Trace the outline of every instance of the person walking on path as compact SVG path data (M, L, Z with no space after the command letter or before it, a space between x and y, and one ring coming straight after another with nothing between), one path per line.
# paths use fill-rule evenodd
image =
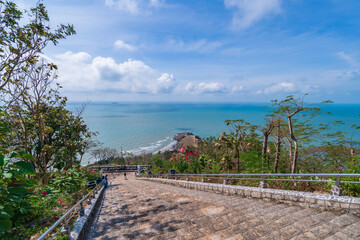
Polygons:
M106 178L103 176L102 178L102 182L106 189L107 187L108 189L108 186Z
M125 171L124 174L124 179L127 180L126 173Z

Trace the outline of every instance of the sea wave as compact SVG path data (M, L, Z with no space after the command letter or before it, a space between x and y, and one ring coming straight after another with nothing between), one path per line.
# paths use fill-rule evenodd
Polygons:
M160 151L164 151L174 148L174 147L177 143L177 141L173 140L175 141L173 141L169 144L160 150Z
M168 142L173 138L171 137L166 137L166 138L159 140L147 146L137 147L136 149L132 149L126 152L130 152L136 155L144 152L147 153L155 153L159 151L161 151L166 148L169 148L175 144L172 141L171 143L164 146L165 143Z

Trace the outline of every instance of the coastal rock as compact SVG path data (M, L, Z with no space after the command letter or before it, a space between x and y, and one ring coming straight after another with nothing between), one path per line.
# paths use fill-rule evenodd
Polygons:
M175 135L173 139L178 142L180 142L184 137L192 135L194 135L190 132L186 132L188 131L182 133L178 133L176 136Z
M175 145L175 149L179 150L180 149L183 147L192 146L196 148L200 145L198 144L203 141L200 137L192 134L193 133L187 132L183 132L185 133L180 133L175 136L174 139L178 143Z

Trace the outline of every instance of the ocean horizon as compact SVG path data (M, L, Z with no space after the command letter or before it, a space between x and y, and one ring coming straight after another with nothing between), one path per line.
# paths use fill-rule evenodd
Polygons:
M269 107L272 103L120 103L116 102L110 103L95 103L88 104L82 116L90 131L99 133L95 139L104 144L103 147L115 148L119 151L130 152L136 155L147 153L154 153L166 148L175 143L173 137L180 132L188 131L203 138L213 136L217 137L221 132L228 131L229 127L225 125L225 120L243 119L252 124L259 125L265 123L265 115L272 109ZM335 121L342 121L346 124L334 128L332 131L342 131L346 132L346 136L351 137L353 133L351 125L360 123L360 104L329 104L325 105L316 105L323 109L323 114L314 119L314 124L324 124ZM84 165L94 162L90 154L86 154L83 159L82 164ZM81 103L68 103L67 108L72 111L81 106ZM324 112L331 112L331 115Z

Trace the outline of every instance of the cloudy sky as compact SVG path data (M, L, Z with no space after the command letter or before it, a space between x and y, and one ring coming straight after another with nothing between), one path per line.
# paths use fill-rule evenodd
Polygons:
M302 95L309 92L308 100L316 102L329 99L339 103L360 103L360 0L320 0L316 1L302 0L50 0L43 0L49 11L52 24L70 23L75 26L77 34L61 41L56 47L49 46L44 53L59 66L59 81L63 86L63 93L72 101L113 101L216 102L263 102L293 94ZM36 0L16 1L22 9L35 5Z

